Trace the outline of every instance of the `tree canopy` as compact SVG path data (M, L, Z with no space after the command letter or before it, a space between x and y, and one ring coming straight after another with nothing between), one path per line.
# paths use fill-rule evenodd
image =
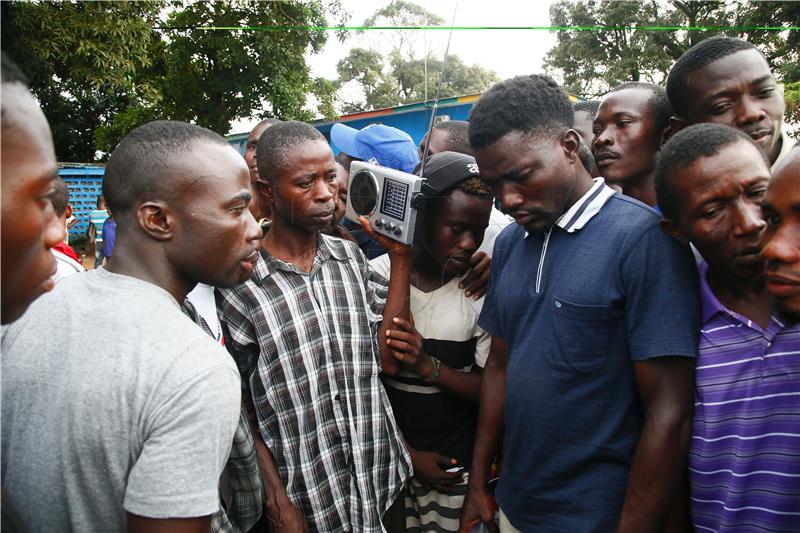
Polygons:
M231 121L253 115L308 120L314 116L306 107L307 94L315 95L321 113L330 112L333 92L329 81L313 79L303 57L306 51L319 52L327 39L323 30L283 29L279 31L209 31L201 28L213 26L327 26L326 16L341 17L345 15L338 0L315 0L307 2L260 2L256 1L206 2L152 0L144 2L3 2L2 7L2 48L29 75L32 91L39 100L51 126L59 161L92 161L97 150L109 152L129 130L146 121L159 118L191 121L226 135Z
M573 93L594 99L624 81L645 81L663 83L673 62L694 44L713 35L724 34L748 40L761 49L779 80L784 82L789 120L800 122L798 83L800 79L800 31L771 31L754 28L797 26L800 21L800 2L754 1L691 1L687 0L613 1L608 0L579 2L560 0L550 8L551 24L556 27L583 26L602 26L610 28L587 31L556 29L557 43L547 54L545 64L547 70L563 80L565 87ZM649 26L707 28L687 31L642 29Z
M354 84L363 92L363 98L348 101L341 99L342 113L350 113L411 103L433 98L440 79L443 58L426 49L422 54L418 53L421 32L410 30L393 30L387 36L382 32L376 32L380 37L368 48L358 47L351 49L347 56L337 63L338 78L334 83L340 88L349 83ZM448 55L439 95L445 97L483 92L499 79L494 72L478 65L467 65L457 55ZM398 26L437 26L445 23L443 18L414 3L403 0L395 0L378 10L362 24L367 27Z

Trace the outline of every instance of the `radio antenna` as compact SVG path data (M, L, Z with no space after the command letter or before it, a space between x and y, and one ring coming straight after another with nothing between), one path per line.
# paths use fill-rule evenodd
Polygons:
M438 107L438 103L440 91L444 78L445 68L447 61L449 52L449 48L452 36L459 0L456 0L451 22L451 26L440 73L440 79L438 80L432 112L429 124L426 133L428 137L425 144L420 172L420 176L424 176L424 170L432 136L432 131Z

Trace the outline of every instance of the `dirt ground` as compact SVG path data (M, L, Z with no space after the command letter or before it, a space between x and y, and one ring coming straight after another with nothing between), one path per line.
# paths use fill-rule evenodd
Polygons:
M87 242L79 244L72 244L71 246L78 256L82 265L88 270L93 269L95 264L94 245Z

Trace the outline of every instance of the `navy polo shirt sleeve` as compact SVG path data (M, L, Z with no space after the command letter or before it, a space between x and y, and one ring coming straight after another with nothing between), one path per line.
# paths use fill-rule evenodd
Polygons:
M699 290L697 269L691 252L662 230L657 224L644 232L634 245L622 265L622 282L625 287L627 301L625 307L630 356L632 360L639 361L662 356L675 356L696 357L700 324L699 313Z

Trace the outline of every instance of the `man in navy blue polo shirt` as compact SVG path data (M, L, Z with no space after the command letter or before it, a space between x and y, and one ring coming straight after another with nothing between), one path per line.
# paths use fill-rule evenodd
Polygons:
M462 511L462 527L480 520L494 528L485 475L502 435L505 443L504 462L496 494L500 509L500 531L566 532L655 531L662 529L685 467L691 418L693 375L699 325L697 272L690 252L660 229L658 213L638 201L614 192L599 178L593 180L579 161L580 138L573 128L573 109L563 90L549 77L536 75L516 77L496 85L485 94L471 111L469 135L481 173L517 224L507 227L496 240L490 282L479 324L494 336L481 388L480 418L467 500Z

